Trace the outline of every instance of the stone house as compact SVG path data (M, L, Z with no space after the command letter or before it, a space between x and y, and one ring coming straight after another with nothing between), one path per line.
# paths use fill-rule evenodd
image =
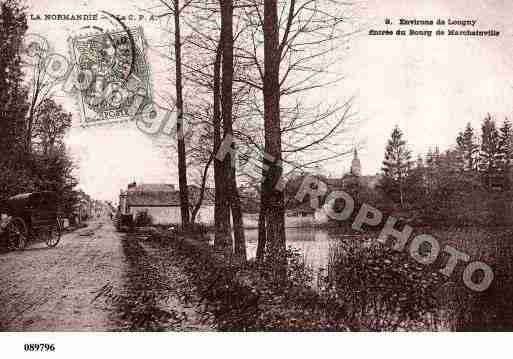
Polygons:
M158 184L143 183L139 184L133 183L127 186L127 190L120 192L120 210L122 214L130 214L134 220L139 212L145 212L151 217L153 224L169 225L173 224L177 225L181 223L180 196L174 185L157 183ZM211 189L206 189L202 205L196 217L196 223L200 223L210 225L214 223L214 203ZM189 186L189 200L191 205L195 203L199 197L199 188L195 186Z

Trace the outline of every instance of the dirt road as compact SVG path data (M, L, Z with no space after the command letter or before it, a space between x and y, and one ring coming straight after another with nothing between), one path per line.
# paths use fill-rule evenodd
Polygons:
M89 227L64 235L56 248L49 249L43 244L33 244L22 252L12 252L0 255L0 331L108 331L131 330L212 330L208 314L203 313L196 303L194 289L188 285L185 276L169 255L160 255L159 250L144 243L141 238L117 233L108 218L89 223Z

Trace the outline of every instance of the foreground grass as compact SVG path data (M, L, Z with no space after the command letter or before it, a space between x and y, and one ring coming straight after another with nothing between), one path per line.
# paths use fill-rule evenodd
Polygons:
M171 252L177 257L190 281L196 288L199 299L198 305L202 305L204 310L212 314L215 321L217 330L226 331L338 331L357 330L346 324L344 308L336 305L328 305L319 293L311 287L312 277L310 272L301 262L300 253L289 251L287 276L278 281L270 272L260 268L252 261L243 265L228 264L214 253L207 241L189 236L173 235L160 232L152 235L152 242Z
M513 307L510 299L513 294L513 270L512 266L513 248L511 240L513 233L513 228L454 228L423 228L420 232L432 235L439 240L441 248L450 245L459 251L468 254L472 261L482 261L491 266L494 272L494 279L491 286L483 292L473 292L463 284L462 276L466 263L459 262L450 278L440 274L440 270L446 266L449 255L442 251L435 262L429 265L423 265L416 262L410 257L407 248L402 252L393 251L389 245L382 245L374 239L369 247L354 242L346 243L342 241L332 249L328 266L327 282L325 291L343 303L348 307L346 320L353 322L360 328L383 331L400 330L498 331L497 330L513 330Z
M513 293L513 228L509 227L493 228L451 228L434 230L430 231L443 245L448 244L469 255L472 260L480 260L491 266L494 272L494 279L490 287L482 293L472 292L461 286L461 271L457 271L450 279L456 289L451 291L449 295L455 315L453 325L454 330L465 331L494 331L513 330L513 305L511 300Z
M442 247L449 244L461 251L469 254L473 260L485 261L494 268L495 278L491 287L483 293L472 292L463 285L460 274L465 266L460 266L449 279L438 272L445 264L447 257L442 255L430 266L419 265L410 258L407 252L399 253L381 245L365 247L341 242L332 252L327 270L317 277L303 264L301 253L289 251L287 278L278 283L270 273L258 268L253 261L243 265L229 265L215 255L208 242L202 239L159 231L152 236L152 243L180 258L185 273L198 292L199 302L213 316L217 330L234 331L335 331L358 330L386 331L407 330L438 331L513 330L513 311L509 299L513 293L512 247L510 241L513 230L506 228L446 228L423 230L439 239Z

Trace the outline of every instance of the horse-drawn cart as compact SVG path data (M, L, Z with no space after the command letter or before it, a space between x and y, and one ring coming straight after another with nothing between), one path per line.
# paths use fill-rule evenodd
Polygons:
M4 201L0 207L0 236L4 237L10 247L19 250L23 250L29 242L34 241L39 239L44 241L48 247L55 247L60 241L62 224L58 202L58 198L55 192L44 191L40 192L27 193L14 196Z

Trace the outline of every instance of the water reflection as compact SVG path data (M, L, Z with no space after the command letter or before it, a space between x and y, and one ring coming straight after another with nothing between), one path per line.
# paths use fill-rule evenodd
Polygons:
M348 237L353 238L357 241L357 237L340 233L334 234L322 229L308 228L286 228L286 245L301 251L305 264L316 271L327 266L330 250L341 238ZM247 251L249 258L255 258L257 247L258 229L245 230Z

